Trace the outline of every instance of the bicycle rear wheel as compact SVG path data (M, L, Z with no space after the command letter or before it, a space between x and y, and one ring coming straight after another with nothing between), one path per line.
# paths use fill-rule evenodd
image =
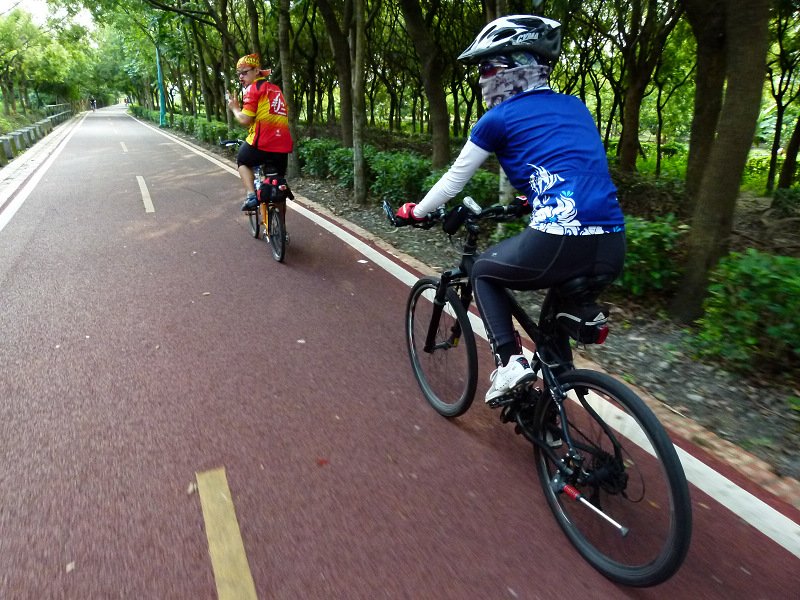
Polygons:
M269 207L268 212L268 219L269 227L268 236L273 258L279 262L283 262L285 256L286 238L286 234L284 221L279 209L274 205Z
M568 476L560 473L553 458L536 445L534 450L539 478L549 505L563 531L583 557L596 569L613 581L630 586L643 587L659 584L671 577L680 567L689 548L692 524L692 511L687 481L676 451L665 430L652 412L636 394L625 385L605 374L587 370L574 370L559 376L559 382L569 397L564 403L568 433L583 460L581 464L569 456L566 441L555 452L560 462L573 470ZM534 418L534 430L543 438L548 430L559 440L561 420L553 399L540 403ZM623 528L619 529L576 498L577 493Z
M247 212L251 233L252 236L257 239L260 237L261 227L260 210L260 206L253 210Z
M437 412L446 417L456 417L467 411L474 398L477 382L477 353L475 340L468 316L460 298L453 287L447 290L445 305L435 326L435 343L431 352L425 352L426 339L434 317L434 306L433 299L439 283L438 278L426 277L419 280L412 288L406 310L406 339L413 372L425 397Z

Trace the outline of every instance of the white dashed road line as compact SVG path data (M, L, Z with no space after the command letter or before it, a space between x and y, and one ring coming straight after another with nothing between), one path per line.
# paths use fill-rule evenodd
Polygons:
M143 177L141 176L137 176L137 180L142 196L142 198L146 213L154 213L155 211L147 186Z

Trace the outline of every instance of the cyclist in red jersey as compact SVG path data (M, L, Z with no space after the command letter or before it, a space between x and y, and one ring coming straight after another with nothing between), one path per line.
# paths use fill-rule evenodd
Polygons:
M262 68L259 54L250 54L240 58L236 66L238 78L244 88L243 101L241 107L235 94L230 99L228 105L234 116L240 124L250 127L248 134L237 155L237 167L246 192L246 197L241 210L253 210L258 206L254 185L253 167L260 165L267 165L266 173L277 173L279 178L284 178L288 162L288 155L293 149L293 141L289 130L287 109L285 99L280 88L266 79L271 71Z

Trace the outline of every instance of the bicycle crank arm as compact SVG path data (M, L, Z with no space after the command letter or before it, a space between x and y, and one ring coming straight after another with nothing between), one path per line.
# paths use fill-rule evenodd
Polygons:
M625 537L629 532L629 528L622 526L586 499L577 488L566 483L561 490L569 496L569 497L581 503L585 506L589 508L604 519L618 530L622 537Z

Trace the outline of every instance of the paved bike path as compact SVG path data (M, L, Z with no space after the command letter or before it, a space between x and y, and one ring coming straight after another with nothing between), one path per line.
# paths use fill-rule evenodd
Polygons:
M425 405L410 375L401 322L408 284L385 271L384 260L401 265L359 236L342 243L337 226L307 219L299 204L292 205L288 221L292 239L286 265L275 264L264 244L248 237L247 226L238 211L239 183L224 164L209 161L181 142L125 116L99 111L80 123L60 154L0 232L0 408L6 465L0 499L2 595L12 597L216 597L198 492L192 487L196 474L224 466L256 591L263 598L546 598L567 593L593 597L769 598L795 586L798 558L693 486L695 536L687 563L673 580L655 589L634 591L614 586L585 565L562 536L545 505L532 468L529 446L481 403L456 422L445 421ZM155 210L147 214L138 177L142 176ZM481 344L482 383L487 381L486 348Z

